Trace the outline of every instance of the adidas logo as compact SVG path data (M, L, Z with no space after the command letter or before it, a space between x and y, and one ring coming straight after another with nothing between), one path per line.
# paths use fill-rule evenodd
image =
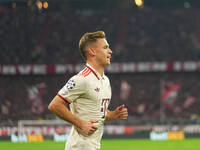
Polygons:
M96 87L98 88L94 89L97 93L98 92L100 91L100 88Z

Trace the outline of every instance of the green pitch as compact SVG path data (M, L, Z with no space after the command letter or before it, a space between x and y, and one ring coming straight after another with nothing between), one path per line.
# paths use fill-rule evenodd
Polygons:
M200 139L188 139L180 141L152 141L145 139L147 140L140 140L126 139L116 140L112 139L114 140L102 140L102 146L101 150L200 150ZM58 143L51 141L44 141L46 142L38 143L18 143L4 142L0 142L0 149L3 150L64 150L65 143Z

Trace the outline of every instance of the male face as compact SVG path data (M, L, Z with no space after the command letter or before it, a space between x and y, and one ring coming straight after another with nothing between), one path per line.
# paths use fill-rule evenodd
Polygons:
M97 39L97 40L94 44L95 55L97 62L98 63L104 67L110 65L110 61L112 52L110 48L109 49L109 44L108 44L106 39L104 38L99 38L101 39Z

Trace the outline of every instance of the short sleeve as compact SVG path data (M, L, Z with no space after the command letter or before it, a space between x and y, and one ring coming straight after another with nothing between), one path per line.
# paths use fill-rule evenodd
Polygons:
M76 75L74 76L70 79L68 81L58 93L59 98L60 97L69 103L71 103L77 99L79 97L85 93L86 89L85 78L82 77L84 76Z

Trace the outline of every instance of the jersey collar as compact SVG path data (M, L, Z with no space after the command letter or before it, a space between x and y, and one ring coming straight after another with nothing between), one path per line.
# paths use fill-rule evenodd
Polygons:
M105 79L105 78L104 75L105 77L104 72L102 78L101 75L91 66L87 63L86 65L88 69L89 68L97 78L99 80L101 79L99 78Z

